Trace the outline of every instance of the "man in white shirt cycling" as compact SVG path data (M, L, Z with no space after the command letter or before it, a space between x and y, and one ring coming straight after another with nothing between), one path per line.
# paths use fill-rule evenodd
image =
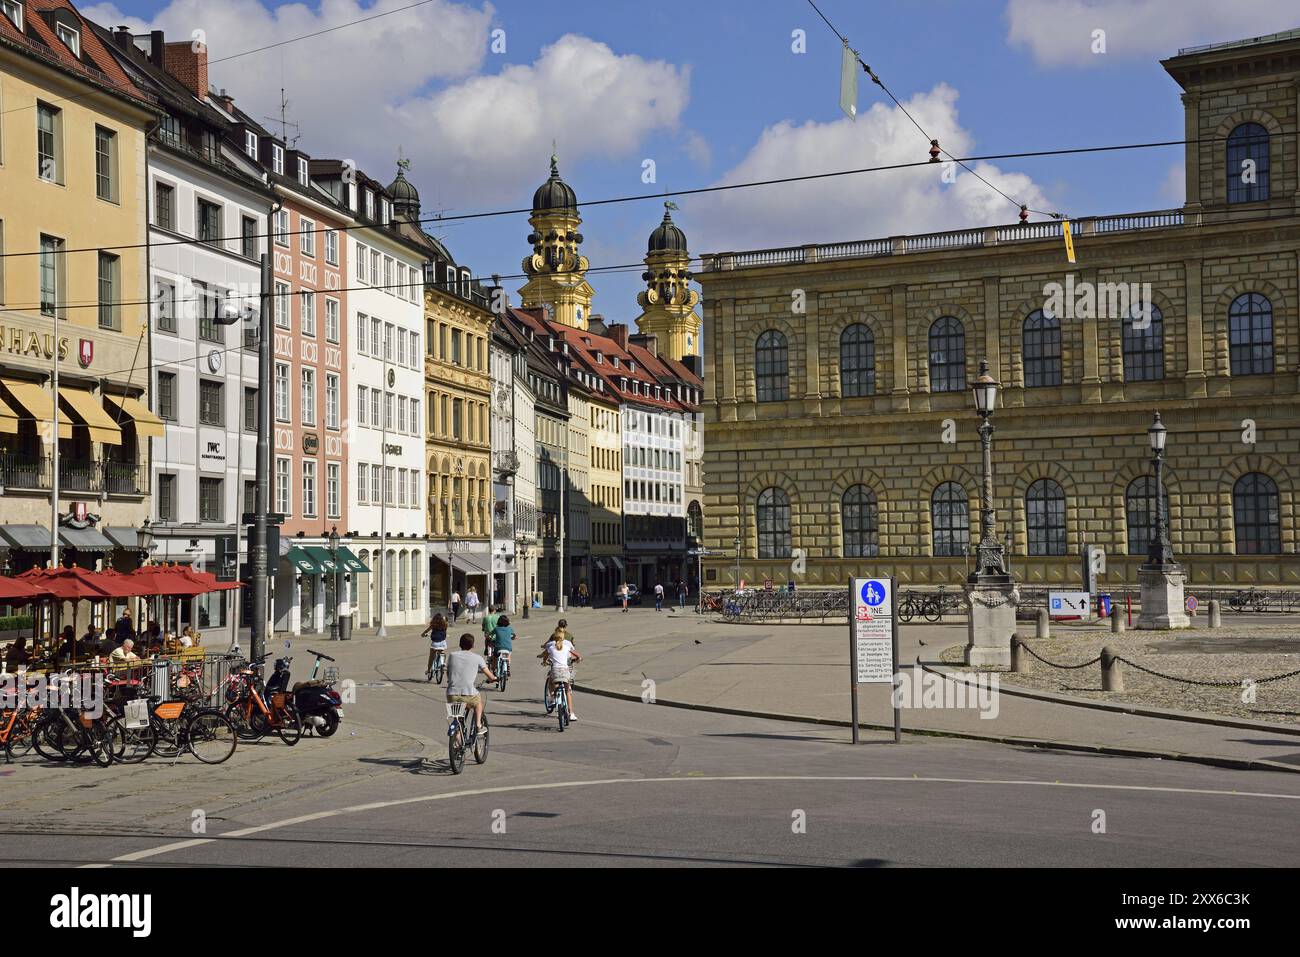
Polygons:
M567 687L568 719L572 721L577 720L573 708L572 664L582 661L582 657L575 649L572 641L562 628L558 628L543 648L543 659L550 669L546 689L549 706L546 708L548 715L554 707L556 685L562 684Z

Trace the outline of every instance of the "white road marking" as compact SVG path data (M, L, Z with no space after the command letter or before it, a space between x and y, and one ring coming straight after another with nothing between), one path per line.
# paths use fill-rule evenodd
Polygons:
M1293 794L1153 786L1102 784L1050 781L882 776L712 776L600 779L480 788L362 804L304 815L228 832L217 837L184 840L115 857L105 864L87 865L82 867L100 867L118 863L129 863L226 839L239 838L308 822L368 811L456 798L529 791L631 784L762 782L924 783L1039 787L1186 794L1290 800L1300 800L1300 794Z

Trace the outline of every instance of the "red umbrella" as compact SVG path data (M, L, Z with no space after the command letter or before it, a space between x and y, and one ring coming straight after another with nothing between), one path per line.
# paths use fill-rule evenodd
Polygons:
M91 600L100 600L114 596L107 585L99 583L99 574L74 566L51 569L32 569L18 577L27 583L39 587L57 599L68 601Z
M155 594L152 583L145 581L142 577L132 574L121 573L111 569L99 572L98 579L99 584L111 592L112 596L124 598L145 596Z
M41 586L22 580L22 575L12 578L0 577L0 602L11 604L23 604L30 601L42 599L50 597L50 592Z
M211 590L205 585L190 578L187 569L180 566L147 566L132 572L130 577L141 579L149 584L151 590L147 593L174 597L192 597L206 593Z

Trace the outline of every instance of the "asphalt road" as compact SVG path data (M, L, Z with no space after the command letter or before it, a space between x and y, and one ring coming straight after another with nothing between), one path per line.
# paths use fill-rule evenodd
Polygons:
M305 739L292 750L273 740L241 747L229 763L212 769L189 759L106 769L54 766L32 757L0 771L0 862L10 865L211 866L699 865L986 866L1293 866L1300 854L1300 775L1225 770L1189 764L1032 750L950 739L906 736L901 745L870 733L854 748L840 729L669 708L585 695L576 702L580 720L562 735L539 708L540 671L523 663L505 695L488 692L492 745L487 763L453 776L447 766L441 689L422 681L425 647L417 638L354 644L346 650L359 698L333 740ZM196 811L206 830L195 834Z

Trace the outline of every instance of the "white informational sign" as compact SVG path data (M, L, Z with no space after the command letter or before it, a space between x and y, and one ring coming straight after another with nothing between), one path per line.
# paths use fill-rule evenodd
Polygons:
M889 579L855 579L853 583L854 640L856 647L857 667L856 682L861 683L892 683L895 670L892 635L893 617L891 584Z
M1053 618L1071 618L1075 617L1085 619L1090 618L1090 594L1084 590L1079 592L1049 592L1049 615Z

